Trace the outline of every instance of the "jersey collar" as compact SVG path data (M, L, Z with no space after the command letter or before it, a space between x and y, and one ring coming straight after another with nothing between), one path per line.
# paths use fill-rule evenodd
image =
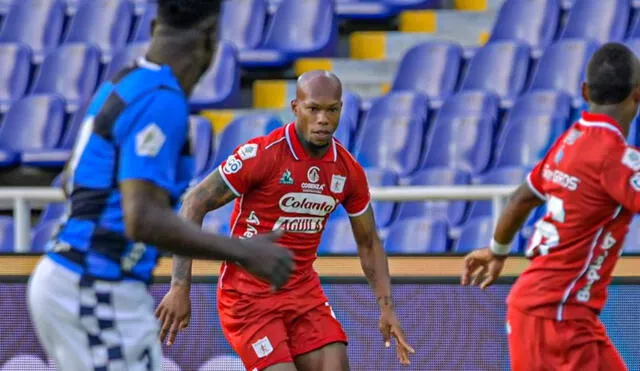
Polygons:
M622 133L622 129L618 123L614 119L609 116L604 114L592 113L584 111L580 120L580 125L588 127L600 127L608 129L613 131L620 135L624 140L624 136Z
M290 150L293 156L297 160L314 160L307 153L300 142L295 130L295 126L294 122L288 124L285 128L285 136ZM333 137L330 145L331 147L320 160L324 162L337 162L337 150L335 140Z

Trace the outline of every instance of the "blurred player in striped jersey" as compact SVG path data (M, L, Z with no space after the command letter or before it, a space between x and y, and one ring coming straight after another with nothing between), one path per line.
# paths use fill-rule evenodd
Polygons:
M640 62L631 50L620 43L604 44L592 57L587 68L587 79L583 86L583 97L588 103L588 111L561 136L528 176L527 181L517 189L500 217L490 247L471 252L466 258L462 284L480 285L483 289L493 283L501 271L512 240L532 209L546 202L547 213L536 225L536 230L529 242L526 254L532 261L514 285L507 299L507 326L512 370L607 371L627 370L598 316L606 301L606 289L619 256L633 215L640 212L640 150L626 144L626 138L640 102Z
M188 96L212 60L218 1L204 0L158 0L158 17L153 24L153 37L146 57L118 73L100 87L88 108L84 124L66 170L66 191L70 199L70 210L29 282L28 298L31 317L42 345L61 370L77 371L122 370L160 370L162 366L158 324L153 312L153 300L148 291L159 253L155 246L168 251L198 258L236 261L248 270L279 288L285 282L292 268L291 254L264 237L248 240L230 239L202 232L200 228L176 215L174 208L193 176L193 161L188 133Z

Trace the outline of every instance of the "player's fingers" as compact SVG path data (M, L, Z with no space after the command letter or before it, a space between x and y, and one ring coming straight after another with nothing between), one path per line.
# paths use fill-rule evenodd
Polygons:
M162 320L162 325L160 333L160 338L163 343L166 338L167 334L170 328L172 322L172 318L169 314L169 316L165 316L165 318L163 322Z
M475 286L479 285L482 282L486 275L488 270L486 266L484 266L474 277L472 285Z
M392 331L393 336L395 337L397 341L399 346L400 346L408 352L413 354L415 351L408 343L406 340L404 332L400 329L395 327Z
M177 335L179 331L180 325L181 322L176 319L174 319L171 324L171 326L169 332L167 341L167 345L170 346L174 344Z
M502 268L502 264L500 263L495 263L495 262L489 265L489 273L487 277L483 282L481 286L482 291L495 282L499 276L501 272Z
M379 331L381 332L385 346L386 348L390 347L391 343L391 328L386 322L382 321L379 324Z
M403 347L398 343L396 348L397 352L397 356L401 364L406 365L410 365L409 356L406 348Z
M470 282L471 276L476 269L478 268L478 264L477 260L470 256L465 257L463 272L461 280L461 284L465 286L469 284Z

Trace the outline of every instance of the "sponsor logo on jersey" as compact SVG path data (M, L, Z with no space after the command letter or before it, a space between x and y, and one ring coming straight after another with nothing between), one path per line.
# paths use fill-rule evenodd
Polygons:
M303 183L301 186L304 192L321 193L325 190L325 185L323 184Z
M236 173L242 168L242 161L238 159L233 155L232 155L228 157L226 162L222 169L223 173L227 174L231 174Z
M249 216L246 220L247 223L252 224L260 225L260 221L255 212L256 211L251 211Z
M286 217L282 216L276 221L274 225L273 230L283 229L284 231L298 233L318 233L323 230L324 222L324 217Z
M301 187L305 193L306 192L320 193L324 192L325 186L324 184L317 184L320 179L320 168L316 166L312 166L314 167L309 168L307 173L307 177L309 182L302 183Z
M637 190L635 191L640 191L640 172L636 173L630 178L630 183L633 189Z
M559 170L555 169L551 169L548 167L543 168L543 178L549 181L559 185L564 188L568 189L570 191L575 191L578 187L580 181L577 177L569 175Z
M166 140L166 136L161 129L156 123L150 123L136 135L135 139L136 143L135 151L138 156L147 157L154 157L158 154Z
M251 158L256 157L257 154L258 144L252 143L248 144L246 144L240 147L238 151L238 154L242 160L246 160Z
M640 151L637 150L633 148L627 148L624 153L622 160L622 163L626 166L630 168L634 171L639 171L640 169Z
M294 184L294 180L293 180L291 172L287 169L282 175L279 181L279 184L287 185L291 185Z
M286 193L279 201L279 206L282 211L290 213L308 214L309 215L324 216L332 212L336 206L336 201L331 197L326 195L303 193Z
M330 191L334 193L342 193L346 182L346 176L342 176L333 174L330 185Z
M601 279L600 270L609 253L609 249L615 245L617 241L613 237L609 231L605 237L601 247L604 251L593 263L589 265L586 275L587 283L585 286L576 293L576 300L582 302L589 302L591 293L590 290L595 283Z

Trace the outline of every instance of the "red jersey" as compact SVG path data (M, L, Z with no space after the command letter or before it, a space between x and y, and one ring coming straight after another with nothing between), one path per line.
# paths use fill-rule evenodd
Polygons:
M600 312L606 301L606 289L619 256L633 214L640 211L640 151L627 145L619 124L606 115L583 113L582 118L560 137L544 158L527 177L529 186L538 196L546 201L547 213L536 225L536 230L529 242L526 254L533 260L514 285L507 299L508 304L530 314L560 320L591 316Z
M294 252L295 269L289 281L283 289L293 288L311 279L318 279L312 267L328 215L341 204L350 216L358 216L366 211L370 202L369 189L364 170L351 155L336 139L332 139L329 149L322 159L311 159L303 148L296 133L294 123L275 130L266 136L255 138L240 147L220 165L219 172L229 188L238 196L231 218L231 235L246 238L280 228L285 230L285 235L277 242ZM271 289L268 283L255 277L231 262L226 262L221 266L220 285L254 294L268 294Z

